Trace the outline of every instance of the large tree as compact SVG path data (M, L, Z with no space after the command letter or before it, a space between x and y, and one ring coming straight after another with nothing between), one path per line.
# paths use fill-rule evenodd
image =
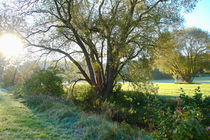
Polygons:
M180 78L182 82L190 83L193 81L193 77L197 75L201 70L202 69L210 69L208 68L209 66L205 63L209 61L208 60L210 43L210 37L209 33L196 28L188 28L176 31L175 31L171 33L167 32L167 33L162 34L157 42L157 44L159 47L157 53L158 58L156 60L156 65L160 70L161 71L167 73L172 74L174 78Z
M21 16L25 15L25 19L29 26L25 26L27 32L21 36L27 41L28 45L50 52L57 52L62 57L68 58L78 69L83 77L81 80L87 81L95 90L98 96L108 97L111 94L117 77L119 73L125 65L127 63L134 58L144 56L149 54L153 48L155 40L160 32L167 29L168 27L172 28L180 23L181 19L179 14L183 7L187 7L186 5L194 6L194 1L189 1L183 0L177 1L155 0L74 0L46 0L22 1L18 1L21 6Z

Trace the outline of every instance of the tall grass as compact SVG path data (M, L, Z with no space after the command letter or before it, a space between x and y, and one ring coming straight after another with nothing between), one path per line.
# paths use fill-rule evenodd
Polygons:
M143 131L137 130L133 130L133 128L130 128L136 133L127 133L127 132L124 126L110 120L109 119L106 115L107 114L101 114L87 113L83 112L80 108L76 106L71 102L61 99L44 95L29 95L31 96L26 96L27 105L31 107L34 110L43 116L45 116L56 125L60 125L59 126L63 131L59 131L59 132L63 137L65 139L69 138L78 139L127 139L139 139L143 137L147 138L151 137L148 135Z

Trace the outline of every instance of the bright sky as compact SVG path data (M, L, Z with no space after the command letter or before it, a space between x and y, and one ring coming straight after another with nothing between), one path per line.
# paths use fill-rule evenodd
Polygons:
M14 57L18 55L22 52L23 46L22 42L19 37L14 34L8 33L6 34L4 34L0 35L0 52L2 52L5 57Z
M195 27L200 28L204 30L209 32L210 34L210 0L200 0L197 4L195 8L191 13L184 15L186 22L183 24L187 27Z

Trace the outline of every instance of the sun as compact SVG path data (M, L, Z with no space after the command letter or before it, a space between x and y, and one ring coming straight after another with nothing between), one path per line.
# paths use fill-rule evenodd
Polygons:
M5 57L9 57L18 56L22 50L23 48L23 44L21 40L17 35L10 33L4 33L6 34L2 34L0 37L0 52L2 52L2 53Z

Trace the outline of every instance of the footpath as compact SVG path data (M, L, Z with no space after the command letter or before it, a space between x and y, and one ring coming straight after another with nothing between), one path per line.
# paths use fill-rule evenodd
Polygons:
M0 90L0 140L21 140L28 139L26 140L34 139L42 139L46 140L51 139L61 139L60 136L56 133L56 129L55 127L52 123L48 122L47 123L47 119L42 118L35 114L20 101L22 100L16 99L14 98L12 94L6 92L6 90Z

